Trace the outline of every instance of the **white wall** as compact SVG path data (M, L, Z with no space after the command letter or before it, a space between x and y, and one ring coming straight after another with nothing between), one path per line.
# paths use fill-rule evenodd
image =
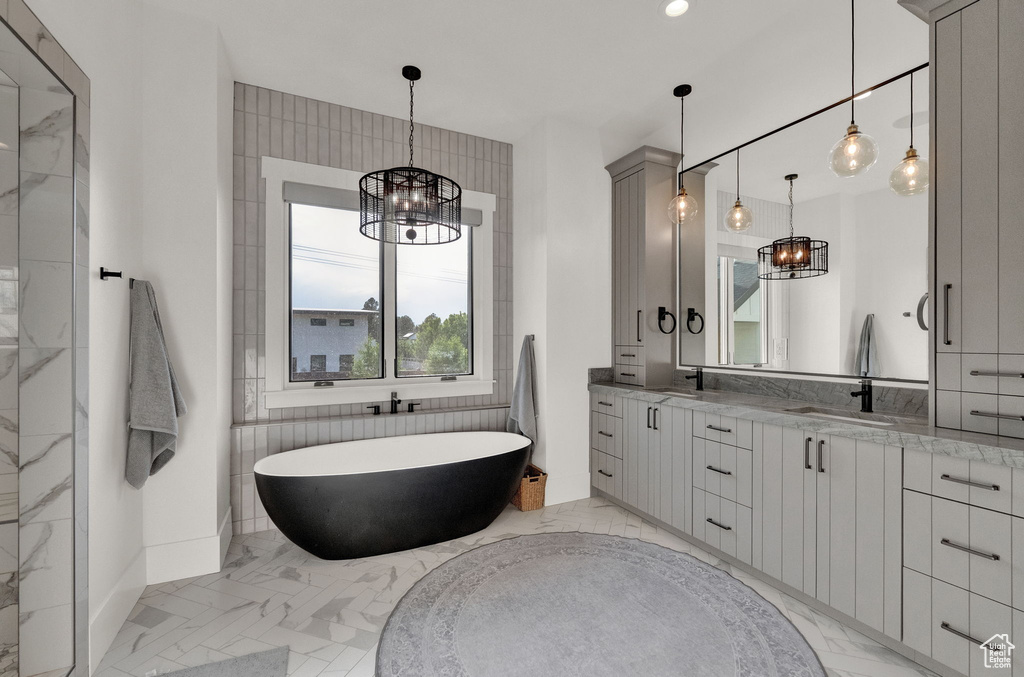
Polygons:
M548 473L546 504L553 504L589 496L589 395L587 389L587 368L609 365L611 356L611 265L610 178L605 170L597 129L548 119L515 143L514 284L514 335L518 343L524 334L536 333L538 409L542 437L534 461Z
M90 256L95 268L105 266L154 282L171 353L190 411L182 420L177 456L139 492L125 484L128 287L126 282L92 280L90 295L90 628L91 662L95 668L146 584L218 570L230 533L228 489L231 353L231 143L232 75L215 25L133 0L103 0L86 4L72 0L29 0L32 8L91 79L91 211Z

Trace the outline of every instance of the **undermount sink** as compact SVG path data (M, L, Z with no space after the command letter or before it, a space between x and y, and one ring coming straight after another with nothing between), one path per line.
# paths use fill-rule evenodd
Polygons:
M887 426L891 426L898 422L894 417L881 414L860 412L811 406L807 406L786 410L790 413L807 415L845 421L854 423Z
M657 387L653 388L649 388L648 391L667 394L678 397L691 398L696 398L695 393L675 389L670 387Z

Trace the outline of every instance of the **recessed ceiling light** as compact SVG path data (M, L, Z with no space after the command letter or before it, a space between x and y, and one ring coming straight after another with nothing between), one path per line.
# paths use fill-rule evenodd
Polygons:
M689 4L687 0L663 0L660 5L660 12L663 12L665 16L672 18L680 16L688 10Z

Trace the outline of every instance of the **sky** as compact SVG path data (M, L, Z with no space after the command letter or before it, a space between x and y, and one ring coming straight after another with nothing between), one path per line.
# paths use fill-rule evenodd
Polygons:
M362 309L365 301L372 297L380 301L379 243L359 233L359 216L357 212L292 204L293 308ZM467 282L469 229L465 228L461 238L454 243L426 246L397 246L397 302L399 315L408 315L418 324L431 312L443 319L454 313L467 312L468 302Z

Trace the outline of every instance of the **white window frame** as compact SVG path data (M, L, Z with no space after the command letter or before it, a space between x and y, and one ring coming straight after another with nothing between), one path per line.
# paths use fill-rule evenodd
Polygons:
M760 286L761 297L760 310L760 344L762 360L759 364L735 362L735 344L733 284L733 272L732 265L737 259L757 263L757 249L747 248L720 244L717 259L720 265L723 260L728 262L729 267L724 277L726 283L723 285L721 279L716 279L718 286L717 300L718 330L717 362L719 366L757 368L770 365L769 352L771 329L769 318L770 298L771 288L762 282ZM722 339L724 335L725 341L726 362L722 362Z
M332 387L317 387L311 382L291 382L289 378L289 278L290 260L289 237L289 210L284 198L284 183L291 182L357 191L362 173L276 158L262 157L262 176L266 181L266 359L265 404L267 409L376 402L390 399L392 391L402 399L486 395L492 394L495 382L493 376L493 226L496 198L494 194L463 190L463 207L482 211L482 224L472 228L472 272L473 374L457 376L455 380L442 381L440 376L396 378L393 367L386 369L386 379L335 381ZM382 319L386 355L395 349L395 323L386 317ZM384 257L385 277L394 278L393 257Z

